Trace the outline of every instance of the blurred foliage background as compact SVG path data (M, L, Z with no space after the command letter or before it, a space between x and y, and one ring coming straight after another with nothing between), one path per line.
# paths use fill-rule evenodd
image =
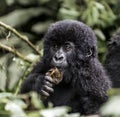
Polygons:
M11 116L13 117L17 117L14 112L14 108L16 103L13 104L13 110L9 110L9 103L11 104L15 102L19 103L18 111L23 115L19 117L23 117L26 116L22 109L25 105L19 102L20 101L19 97L16 97L19 91L22 82L32 68L34 64L42 55L42 39L47 29L50 24L59 20L68 19L72 19L79 20L85 23L91 27L94 31L97 37L98 41L98 52L99 58L102 63L104 62L107 45L113 33L117 31L120 26L120 0L0 0L0 21L13 27L23 35L26 35L29 39L36 47L36 48L41 53L38 53L33 49L25 42L19 38L13 33L0 25L0 43L17 50L25 57L31 59L31 63L27 62L20 58L10 52L6 51L3 47L0 46L0 92L1 90L0 97L0 117L7 117ZM118 111L118 115L115 117L120 116L120 107L117 107ZM65 107L62 112L65 113L67 112ZM31 117L38 117L39 113L35 115ZM5 93L2 92L10 92L13 94ZM60 116L69 116L68 115L61 115L57 115ZM76 117L80 115L70 115ZM37 99L33 95L33 99ZM116 99L120 99L119 95ZM39 105L37 109L41 108ZM32 105L36 105L36 103ZM30 114L26 115L30 116ZM50 116L54 117L54 115Z

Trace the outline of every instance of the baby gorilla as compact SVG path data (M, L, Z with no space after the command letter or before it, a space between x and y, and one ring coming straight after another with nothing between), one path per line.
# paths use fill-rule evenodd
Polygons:
M39 94L46 98L43 99L44 104L47 106L48 102L52 102L54 106L63 106L65 105L71 107L71 112L73 113L78 112L83 115L97 114L102 103L103 104L107 99L107 93L106 95L107 90L111 87L111 83L103 68L97 58L96 42L96 38L92 30L86 25L80 22L72 20L63 20L65 21L60 21L55 23L50 26L45 36L44 37L44 48L43 57L41 61L35 66L33 70L28 77L24 82L22 86L21 93L25 93L31 91L35 91ZM55 67L59 70L62 75L61 82L57 84L55 84L54 80L49 76L47 74L50 70Z

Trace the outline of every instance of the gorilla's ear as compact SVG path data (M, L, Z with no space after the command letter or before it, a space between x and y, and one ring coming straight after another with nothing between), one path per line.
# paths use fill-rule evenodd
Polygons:
M89 48L86 54L86 58L95 57L96 55L96 50L94 46L93 48Z
M93 53L91 49L89 49L86 54L86 57L91 57Z

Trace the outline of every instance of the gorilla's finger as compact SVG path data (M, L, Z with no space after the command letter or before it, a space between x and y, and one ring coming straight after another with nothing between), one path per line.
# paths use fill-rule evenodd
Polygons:
M42 95L47 96L47 97L50 96L49 93L45 92L47 91L41 90Z
M51 82L46 81L45 84L46 85L50 87L53 87L53 84L49 83Z
M49 87L46 85L44 85L44 89L47 91L51 92L52 94L54 91L54 89L50 87Z
M49 76L45 76L45 79L50 82L53 83L55 83L53 79Z

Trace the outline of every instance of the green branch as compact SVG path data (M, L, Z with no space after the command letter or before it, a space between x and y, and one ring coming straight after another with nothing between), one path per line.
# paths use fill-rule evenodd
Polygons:
M32 63L32 60L29 59L24 56L19 52L15 49L0 43L0 48L1 48L12 53L16 55L23 60L29 63Z
M36 50L36 48L29 40L26 36L20 34L17 30L6 24L2 22L0 22L0 26L1 26L15 34L15 35L28 44L37 54L41 55L41 54L37 48Z

